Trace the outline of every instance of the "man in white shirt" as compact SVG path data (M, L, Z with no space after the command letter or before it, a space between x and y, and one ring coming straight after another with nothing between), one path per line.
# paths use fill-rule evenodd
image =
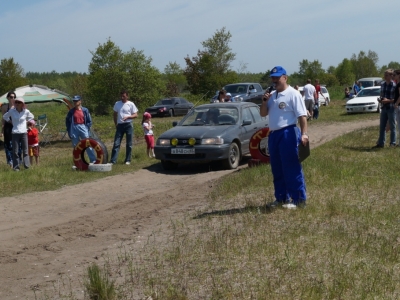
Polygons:
M310 121L313 117L314 105L314 99L316 94L316 90L314 86L311 84L311 80L309 79L308 78L307 83L303 88L304 94L304 98L305 106L307 110L310 117Z
M119 152L121 142L124 134L126 135L126 157L124 163L129 166L131 162L132 151L133 137L133 131L132 120L137 117L138 110L133 102L128 100L128 92L124 90L120 92L121 100L116 102L113 109L114 111L113 117L116 130L112 151L110 163L115 164L117 160Z
M261 116L269 115L269 125L270 133L268 139L268 147L270 155L270 161L273 178L275 193L275 201L269 205L271 207L282 205L286 208L295 208L304 206L306 202L306 188L301 164L298 156L299 144L307 145L309 141L307 133L307 122L306 118L307 112L300 93L288 85L286 71L281 65L273 68L270 75L277 89L271 93L266 92L263 97L263 102L260 108ZM296 126L298 121L300 125L300 128Z

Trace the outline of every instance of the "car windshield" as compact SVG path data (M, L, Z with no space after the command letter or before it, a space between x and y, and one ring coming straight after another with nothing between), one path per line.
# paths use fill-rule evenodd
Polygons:
M359 97L367 97L376 96L376 97L380 96L380 88L372 89L364 89L360 91L357 95L357 99Z
M164 100L159 100L155 105L155 106L162 105L169 105L173 104L173 100L169 99L162 99Z
M239 116L238 111L236 107L216 107L204 108L199 107L194 109L190 111L186 117L180 122L179 126L215 126L230 125L234 125L238 122Z
M224 89L229 93L239 94L243 93L247 93L247 85L239 84L235 85L233 85L225 86Z
M362 87L367 88L365 87L370 87L374 86L374 82L370 80L371 81L358 81L361 83Z

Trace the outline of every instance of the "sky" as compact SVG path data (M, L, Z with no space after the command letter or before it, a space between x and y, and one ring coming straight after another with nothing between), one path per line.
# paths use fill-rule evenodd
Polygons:
M13 57L23 68L25 72L87 72L92 57L91 52L110 38L122 51L128 51L132 48L143 51L146 56L152 58L152 64L162 72L169 62L177 62L181 67L185 67L184 56L197 56L197 51L202 48L201 42L213 36L216 31L225 27L232 35L230 46L236 57L231 67L237 72L244 65L248 72L265 72L277 65L283 66L289 74L299 71L299 62L305 59L310 61L317 60L322 63L322 67L336 66L345 58L350 58L352 54L370 50L375 51L379 57L378 66L386 65L391 61L400 61L400 39L396 37L400 1L386 0L375 1L355 0L288 0L284 1L256 0L158 0L2 0L0 6L0 59Z

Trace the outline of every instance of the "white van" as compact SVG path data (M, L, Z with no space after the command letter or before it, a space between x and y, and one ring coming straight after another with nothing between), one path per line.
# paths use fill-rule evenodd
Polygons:
M380 77L367 77L369 78L364 78L358 79L358 82L360 82L363 88L371 87L376 86L380 86L380 83L384 80Z

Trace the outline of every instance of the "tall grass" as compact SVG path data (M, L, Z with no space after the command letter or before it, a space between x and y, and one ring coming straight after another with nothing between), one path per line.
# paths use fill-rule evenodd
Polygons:
M311 157L304 162L304 167L308 197L308 206L303 210L266 209L265 203L273 200L272 176L268 165L240 171L221 179L209 196L206 204L202 210L179 220L171 220L168 230L163 224L159 233L155 232L142 251L130 256L124 265L114 264L114 274L126 274L120 287L126 290L139 290L137 297L151 296L151 299L398 299L400 295L400 209L398 204L400 199L396 182L400 161L396 158L400 153L398 147L373 150L369 147L376 139L376 128L367 128L338 138L312 151ZM170 232L170 238L160 243L161 235ZM132 299L126 294L123 299Z

